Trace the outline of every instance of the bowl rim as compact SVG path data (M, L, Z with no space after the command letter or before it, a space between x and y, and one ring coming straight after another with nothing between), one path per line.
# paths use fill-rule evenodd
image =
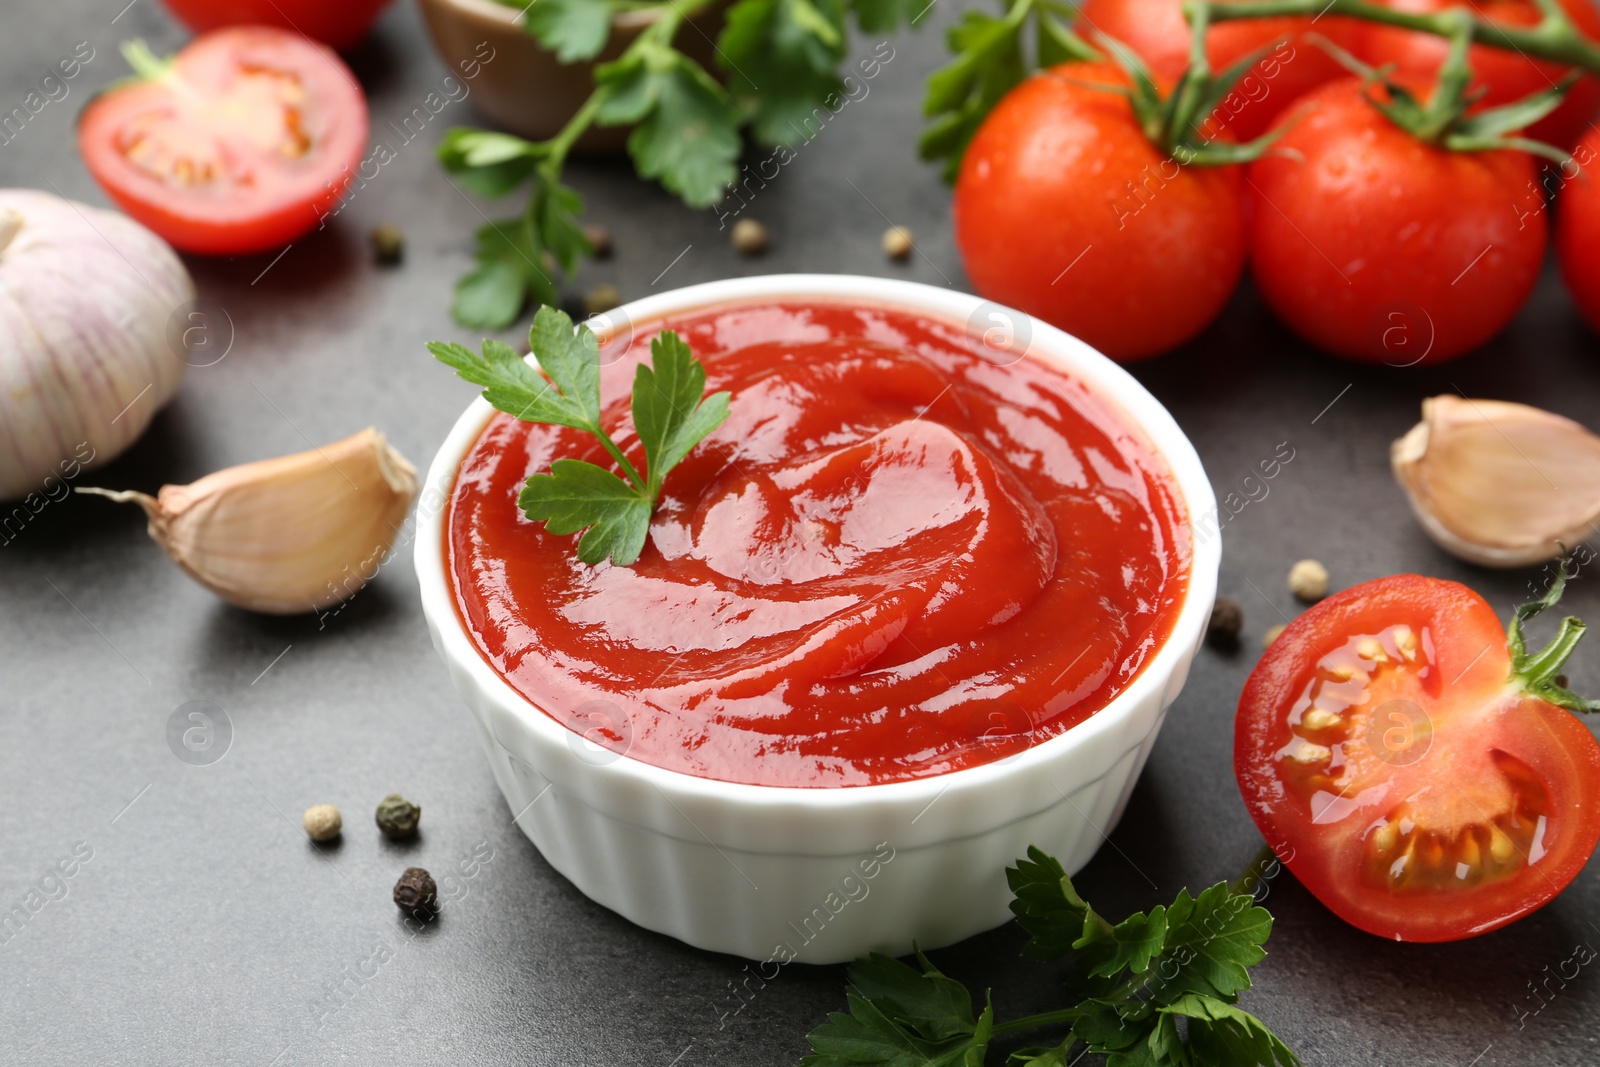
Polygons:
M1199 519L1216 511L1215 495L1196 451L1168 411L1129 372L1082 341L1027 314L964 292L914 282L856 275L798 274L761 275L701 283L627 302L618 309L631 325L712 307L785 300L886 307L964 326L986 310L1010 315L1030 329L1024 358L1039 358L1077 378L1116 408L1166 462L1187 514L1192 550L1184 602L1168 636L1131 682L1099 710L1071 728L1007 758L967 768L900 781L861 785L801 787L729 782L660 767L625 754L602 762L583 761L583 774L612 780L618 786L650 786L665 795L712 802L732 801L751 808L789 807L809 811L833 811L870 804L899 807L933 802L948 791L989 788L1011 776L1025 774L1075 748L1113 734L1153 696L1164 706L1173 676L1187 673L1187 660L1200 641L1214 601L1221 550L1220 536L1200 536ZM464 457L495 410L480 396L458 417L429 466L422 490L424 504L432 494L436 510L416 516L415 561L425 618L431 621L440 655L451 665L464 668L476 686L548 743L567 745L572 731L511 686L482 656L461 619L442 552L455 478Z

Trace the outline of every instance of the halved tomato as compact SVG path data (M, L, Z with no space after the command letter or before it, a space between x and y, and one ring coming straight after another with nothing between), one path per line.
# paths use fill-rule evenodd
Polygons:
M1578 875L1600 838L1600 746L1586 725L1560 703L1579 709L1584 703L1552 680L1583 628L1569 619L1551 648L1529 655L1522 648L1521 623L1558 598L1565 577L1557 578L1547 599L1519 610L1508 637L1488 603L1463 584L1403 574L1366 583L1324 600L1291 623L1254 670L1243 692L1236 717L1235 770L1247 808L1279 857L1326 906L1362 930L1395 940L1433 942L1476 936L1512 922L1547 903Z
M163 0L170 12L197 34L226 26L248 25L271 25L295 31L339 49L349 49L364 37L390 0L237 0Z
M202 254L231 255L276 250L313 228L334 208L359 164L368 134L368 110L359 84L334 52L295 33L263 26L223 29L195 39L170 62L145 71L142 78L114 86L90 102L78 121L79 148L91 174L121 209L179 249Z

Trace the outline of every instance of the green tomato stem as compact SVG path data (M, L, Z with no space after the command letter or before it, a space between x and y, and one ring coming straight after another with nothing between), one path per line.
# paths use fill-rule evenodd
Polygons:
M1600 712L1600 702L1587 700L1557 684L1555 678L1585 632L1586 624L1570 615L1561 621L1556 636L1543 649L1531 654L1527 650L1523 627L1526 622L1559 602L1568 579L1577 573L1575 563L1570 554L1559 559L1555 576L1543 598L1518 606L1507 631L1508 645L1511 661L1511 682L1538 698L1577 713Z
M1272 846L1264 842L1250 863L1229 886L1230 892L1240 895L1253 895L1255 890L1265 879L1265 873L1272 865L1280 862Z
M1544 17L1535 27L1502 26L1462 10L1470 24L1471 43L1520 52L1530 57L1552 60L1600 75L1600 45L1577 32L1556 0L1540 0L1539 5ZM1358 0L1239 0L1225 4L1211 5L1210 20L1213 24L1238 19L1303 16L1344 16L1449 38L1458 32L1458 12L1450 11L1433 14L1420 14L1381 7ZM1185 0L1185 12L1190 17L1205 0Z

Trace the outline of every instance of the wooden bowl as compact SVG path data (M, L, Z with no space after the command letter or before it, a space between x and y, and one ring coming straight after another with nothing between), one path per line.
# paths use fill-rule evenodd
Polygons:
M617 58L644 30L658 20L663 9L634 10L615 14L608 43L596 59L564 64L525 31L520 9L487 0L418 0L436 50L454 75L463 80L475 105L496 127L535 141L553 137L592 93L594 66ZM714 73L715 40L723 21L723 6L717 3L688 21L676 42L678 48ZM576 142L573 151L590 154L622 152L630 127L592 127Z

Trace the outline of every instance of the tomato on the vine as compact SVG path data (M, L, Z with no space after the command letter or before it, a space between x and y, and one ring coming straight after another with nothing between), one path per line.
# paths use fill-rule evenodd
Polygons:
M1575 878L1600 840L1600 744L1572 711L1585 703L1560 687L1555 675L1583 628L1569 619L1551 648L1529 655L1522 646L1521 622L1559 597L1565 570L1544 601L1520 609L1508 635L1485 600L1458 583L1406 574L1367 582L1324 600L1289 624L1256 666L1241 696L1236 718L1235 771L1249 814L1282 860L1314 895L1349 923L1387 939L1432 942L1475 936L1508 924L1547 903Z
M1217 107L1213 115L1218 125L1232 131L1240 140L1250 140L1264 132L1285 109L1311 89L1348 73L1325 51L1307 38L1313 31L1343 43L1349 20L1330 18L1314 20L1310 17L1268 17L1223 21L1207 29L1207 60L1214 71L1222 71L1258 49L1266 52ZM1183 0L1086 0L1079 6L1080 28L1091 36L1096 30L1129 46L1144 59L1158 77L1176 81L1188 65L1192 33L1183 13Z
M1253 275L1266 302L1293 330L1324 351L1353 359L1403 366L1447 361L1491 339L1516 315L1538 278L1548 238L1535 158L1518 150L1453 151L1420 140L1371 106L1361 79L1348 78L1316 90L1281 121L1290 126L1273 151L1249 165L1248 178L1255 201L1249 237Z
M173 15L196 33L239 25L268 25L294 31L341 50L354 46L364 37L389 0L239 0L163 0Z
M1099 86L1128 84L1128 76L1116 65L1072 63L1030 78L1007 95L984 121L964 154L954 193L955 238L971 282L979 294L1037 316L1077 336L1115 359L1134 360L1174 347L1202 330L1225 306L1242 270L1245 246L1244 206L1238 166L1180 165L1153 144L1142 129L1127 98Z
M1600 158L1600 130L1591 130L1577 145L1569 162L1562 167L1559 177L1561 184L1557 195L1555 228L1557 251L1563 279L1578 308L1593 328L1600 332L1600 168L1594 165Z
M1556 85L1570 70L1557 63L1532 59L1513 50L1477 44L1469 50L1468 61L1474 74L1474 87L1484 90L1479 107L1491 107L1510 103ZM1360 22L1350 40L1352 53L1373 66L1393 65L1398 72L1431 79L1444 61L1450 47L1447 38L1369 22ZM1558 108L1528 128L1526 136L1569 149L1585 131L1600 105L1600 78L1588 74L1577 81ZM1477 16L1505 26L1535 26L1541 19L1538 3L1528 0L1425 0L1373 0L1380 6L1414 14L1432 14L1467 6ZM1592 0L1559 0L1564 10L1582 35L1600 41L1600 10Z
M90 173L122 210L181 250L217 256L276 250L316 226L334 207L362 158L368 132L368 110L359 84L335 53L292 32L262 25L215 31L193 40L169 63L141 71L142 77L111 87L87 105L78 123L79 148Z

